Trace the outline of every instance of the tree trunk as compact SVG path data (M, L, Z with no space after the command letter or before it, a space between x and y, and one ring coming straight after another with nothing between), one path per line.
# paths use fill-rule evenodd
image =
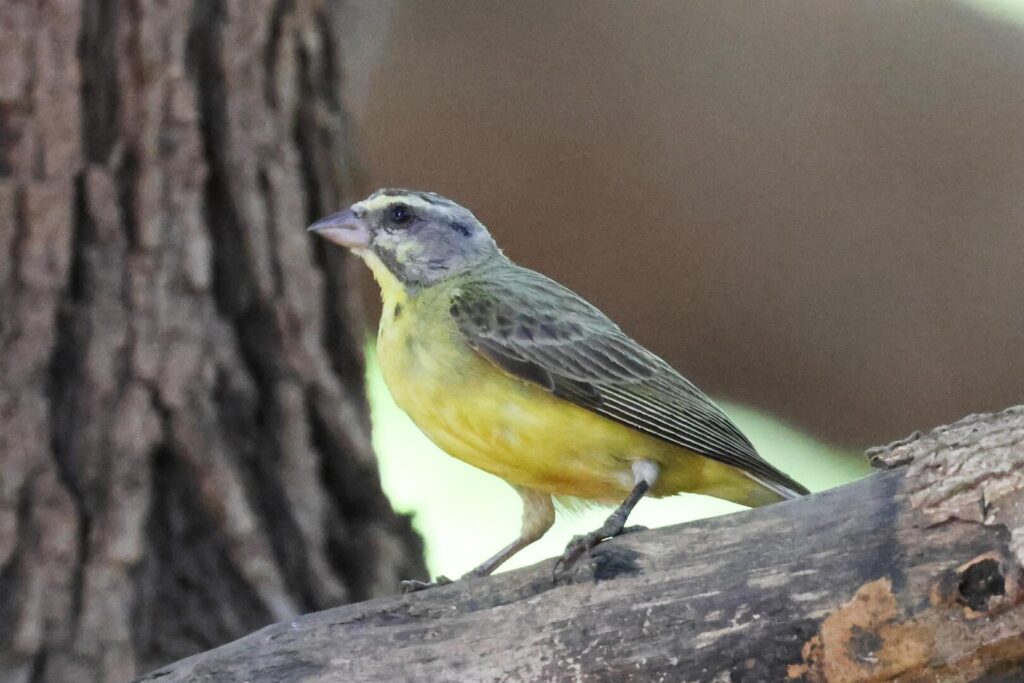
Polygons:
M303 234L306 223L352 199L353 166L341 102L338 27L330 3L313 0L76 1L0 3L0 682L112 682L306 611L392 592L400 577L425 575L421 545L407 519L392 512L380 488L363 393L361 320L342 257Z
M332 609L266 628L243 639L143 676L139 683L211 682L248 683L367 681L697 681L711 683L828 683L981 681L1007 683L1024 680L1024 410L1023 406L995 415L976 416L873 452L876 463L893 468L834 490L799 500L679 526L623 536L599 547L570 576L553 583L551 562L493 577Z

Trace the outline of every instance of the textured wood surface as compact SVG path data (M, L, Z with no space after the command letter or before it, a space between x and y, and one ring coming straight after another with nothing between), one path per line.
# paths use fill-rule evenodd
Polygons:
M714 519L628 535L601 546L557 586L551 580L551 561L498 576L468 581L410 596L394 596L325 611L273 625L235 642L149 674L139 681L297 682L360 681L666 681L851 683L855 681L1019 681L1024 673L1024 614L1019 543L1024 495L1024 411L1024 407L962 421L869 453L876 463L890 468L846 486L799 500Z
M352 158L340 93L341 38L332 3L321 0L132 0L64 0L49 2L0 1L0 683L106 683L118 681L304 612L384 594L400 579L424 571L420 542L407 518L393 513L379 486L363 389L362 322L342 257L304 233L307 223L353 199Z

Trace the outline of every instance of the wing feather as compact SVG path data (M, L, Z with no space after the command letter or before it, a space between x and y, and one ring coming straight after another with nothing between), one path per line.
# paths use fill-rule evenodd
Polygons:
M545 276L505 261L484 273L484 277L462 283L452 298L450 312L468 345L507 372L542 387L560 397L641 432L746 471L773 490L801 495L808 490L762 459L746 437L713 402L663 360L627 336L614 322L579 296Z

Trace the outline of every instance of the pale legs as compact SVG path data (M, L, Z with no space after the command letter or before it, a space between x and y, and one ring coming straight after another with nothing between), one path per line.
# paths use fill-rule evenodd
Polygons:
M654 463L646 460L637 460L632 463L632 470L635 484L633 489L623 503L609 516L601 527L587 534L573 538L555 565L553 573L557 574L560 569L570 567L580 556L605 540L612 538L623 533L626 520L637 503L656 482L659 474L658 466Z
M522 526L519 537L462 577L469 578L489 575L502 564L518 552L543 536L553 525L555 517L554 507L550 494L522 487L513 487L521 497L523 504ZM432 583L413 580L403 581L400 586L403 592L412 592L452 582L447 577L439 576Z

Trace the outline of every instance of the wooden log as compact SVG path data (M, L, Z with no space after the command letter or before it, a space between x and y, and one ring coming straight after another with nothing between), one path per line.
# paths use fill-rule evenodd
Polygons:
M552 561L494 577L460 582L422 593L378 599L319 612L270 626L237 641L153 672L139 681L301 682L356 681L796 681L840 683L859 681L1024 681L1024 615L1021 568L1024 563L1024 409L1023 405L997 414L975 416L868 453L883 470L849 485L784 504L621 537L599 547L556 585L552 580Z

